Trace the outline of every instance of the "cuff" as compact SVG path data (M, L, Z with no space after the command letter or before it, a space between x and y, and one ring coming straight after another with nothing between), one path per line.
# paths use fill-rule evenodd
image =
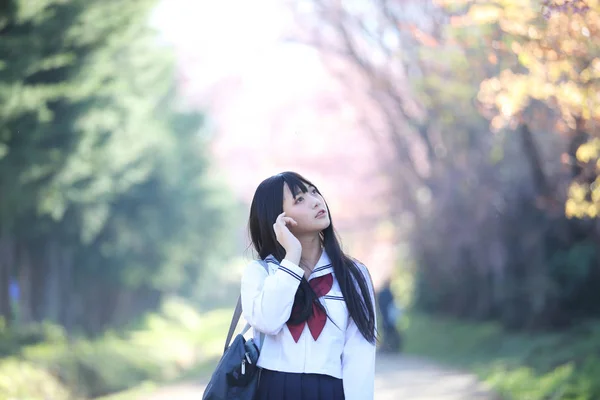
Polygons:
M282 260L278 268L278 270L280 270L288 274L293 277L299 281L301 280L304 274L304 270L297 265L290 261L286 259Z

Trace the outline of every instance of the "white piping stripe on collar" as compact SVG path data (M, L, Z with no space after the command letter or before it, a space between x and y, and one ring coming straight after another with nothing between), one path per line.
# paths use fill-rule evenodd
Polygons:
M323 252L319 260L318 260L316 268L314 268L309 277L308 280L326 275L333 272L333 267L328 256L323 249ZM302 277L298 277L295 273L286 268L282 267L278 260L272 255L268 255L265 259L266 262L275 264L278 268L283 270L293 276L301 280Z
M309 280L315 278L323 276L333 272L333 269L332 264L328 264L314 269L311 273L309 277Z
M313 269L312 273L313 272L314 273L333 266L331 265L333 264L329 264L327 265L321 266L317 268Z
M274 256L270 255L265 258L265 262L274 264L278 267L275 269L283 270L281 271L285 272L300 281L301 281L303 276L298 275L298 274L286 267L281 265L281 264Z
M333 272L331 261L328 255L323 248L321 255L310 275L308 280L326 275Z
M301 281L302 277L291 270L281 265L279 265L277 270L281 270L287 273L295 278L299 281Z
M280 265L279 261L272 255L268 255L264 260L264 261L269 263L273 263L279 266Z

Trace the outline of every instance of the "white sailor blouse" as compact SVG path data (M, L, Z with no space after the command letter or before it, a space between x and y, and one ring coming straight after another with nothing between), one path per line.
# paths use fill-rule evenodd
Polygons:
M287 323L292 312L294 297L304 271L298 266L288 260L283 260L280 264L272 255L266 258L268 272L258 261L251 262L246 268L242 277L241 292L243 315L246 321L253 327L255 336L260 332L264 333L264 340L258 362L259 367L281 372L326 374L343 380L345 400L372 400L374 396L374 372L376 347L364 338L349 314L329 258L324 250L308 280L327 312L327 316L315 305L313 309L314 315L307 321L297 325L291 325ZM361 264L357 264L364 275L370 289L372 304L376 303L366 267Z

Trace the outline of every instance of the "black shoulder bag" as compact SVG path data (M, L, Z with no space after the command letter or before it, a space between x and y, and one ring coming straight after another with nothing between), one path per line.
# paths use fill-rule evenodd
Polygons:
M260 369L256 365L260 353L260 349L252 338L246 341L243 336L251 326L247 324L239 335L236 336L230 346L230 342L242 312L241 299L240 295L235 309L224 346L224 353L216 367L206 388L203 395L202 400L253 400L257 388ZM263 260L259 260L263 265L268 272L267 264Z

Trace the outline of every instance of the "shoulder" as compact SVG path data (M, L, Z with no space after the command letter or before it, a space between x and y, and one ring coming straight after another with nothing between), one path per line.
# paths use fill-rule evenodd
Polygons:
M242 274L241 281L241 286L242 292L246 289L251 288L255 289L263 285L263 283L269 274L267 271L262 260L253 260L248 262Z
M266 277L268 274L266 266L264 261L260 260L252 260L246 264L243 274L243 280L252 279L260 279Z
M251 261L247 263L246 267L247 271L249 269L263 269L264 271L264 261L260 260L251 260Z
M359 271L363 276L366 280L369 285L372 286L372 281L371 277L370 272L366 265L358 260L353 258L350 258L353 263L355 264Z
M366 286L373 295L374 292L374 288L372 279L369 270L365 264L354 258L348 257L351 262L355 265L362 278L362 279ZM357 286L359 286L357 280L360 277L351 274L354 281Z
M263 260L253 260L247 263L245 270L245 274L249 274L256 275L256 274L265 276L269 274L271 270L278 269L279 264L275 258L270 256Z

